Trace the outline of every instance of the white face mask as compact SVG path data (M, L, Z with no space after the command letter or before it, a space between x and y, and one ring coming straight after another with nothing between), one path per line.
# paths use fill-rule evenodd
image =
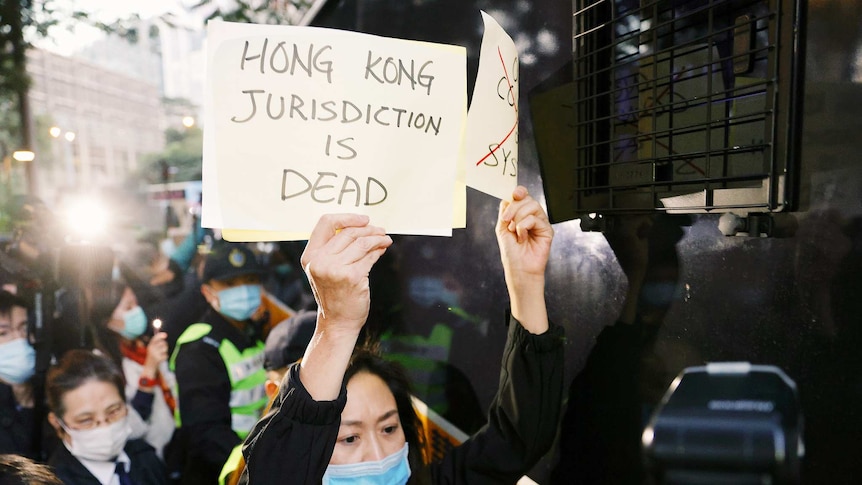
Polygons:
M70 429L60 421L61 425L71 439L71 445L63 439L63 443L72 455L79 458L95 461L113 461L123 449L131 433L131 428L127 421L127 416L109 425L85 430L76 430Z

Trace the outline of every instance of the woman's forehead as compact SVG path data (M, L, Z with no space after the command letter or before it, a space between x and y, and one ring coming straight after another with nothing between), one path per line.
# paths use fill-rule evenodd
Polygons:
M347 402L342 414L342 421L351 421L374 422L391 411L397 409L395 398L386 383L378 375L365 371L356 373L347 383Z
M22 331L26 328L27 320L27 314L26 309L18 307L13 307L10 312L0 315L0 333L4 333L4 335L0 337L0 342L6 342L20 337L18 333Z
M14 328L26 322L28 316L25 308L17 306L13 306L6 312L0 312L0 325Z
M78 387L65 393L62 398L64 403L67 414L73 415L88 412L97 412L124 401L122 397L113 383L92 379L86 381Z

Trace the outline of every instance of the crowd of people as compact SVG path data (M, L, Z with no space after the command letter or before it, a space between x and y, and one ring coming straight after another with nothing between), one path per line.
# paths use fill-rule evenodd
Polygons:
M550 449L556 432L562 397L563 330L549 321L544 299L545 271L554 234L544 210L521 186L501 206L495 227L510 304L509 332L501 368L500 386L487 415L487 423L463 443L433 461L425 450L425 430L413 407L410 380L403 367L384 357L375 342L360 338L370 316L370 270L393 243L392 238L361 214L323 215L299 255L292 244L264 258L249 245L222 241L197 226L172 255L161 254L158 243L138 241L121 253L102 247L50 248L32 233L47 209L32 200L25 204L28 224L2 254L0 304L0 482L123 485L273 483L515 483Z

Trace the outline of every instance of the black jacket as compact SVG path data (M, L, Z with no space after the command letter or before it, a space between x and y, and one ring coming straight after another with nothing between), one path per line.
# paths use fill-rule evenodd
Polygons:
M0 383L0 454L17 454L31 458L38 459L35 447L34 433L36 429L34 425L34 413L32 408L18 408L11 387Z
M436 484L484 484L515 483L534 466L552 445L559 420L563 382L563 343L562 328L552 325L550 331L538 336L530 334L512 317L502 363L499 389L491 405L488 424L461 445L449 451L442 460L429 466L432 482ZM340 415L346 403L346 387L336 401L315 402L299 381L298 366L294 365L289 371L271 410L254 428L245 443L243 452L247 462L245 480L255 485L290 483L320 483L334 448L340 423Z
M165 467L161 460L157 457L154 448L141 439L129 440L124 449L131 461L130 476L136 485L166 485L167 481ZM80 463L62 444L56 447L48 462L53 468L58 477L67 485L101 485L85 466Z
M183 485L211 485L217 483L219 474L232 449L242 441L231 427L231 411L230 406L231 384L227 369L219 352L219 343L224 339L231 341L240 352L258 343L255 336L245 335L218 313L211 309L198 321L211 325L212 330L205 338L181 345L177 351L174 371L179 392L178 399L181 424L166 452L172 477L178 474Z

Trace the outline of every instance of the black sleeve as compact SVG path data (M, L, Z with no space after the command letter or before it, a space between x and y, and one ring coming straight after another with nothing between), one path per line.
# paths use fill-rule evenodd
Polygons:
M290 477L290 483L320 483L333 452L340 424L340 415L346 403L346 389L343 385L337 400L331 401L314 401L302 384L299 378L299 364L294 364L288 371L270 410L253 428L243 447L243 452L246 462L247 483L261 485L285 483L285 477Z
M241 440L231 427L231 416L230 403L231 387L226 368L217 348L201 340L182 345L176 358L175 375L178 383L179 393L178 398L181 422L184 434L190 437L187 450L191 459L200 460L220 470L232 450Z
M148 420L152 412L152 408L155 394L152 392L147 393L138 389L132 399L131 404L134 409L144 421Z
M599 335L583 368L570 384L567 406L561 423L559 449L561 457L553 472L554 483L601 483L612 481L619 483L638 483L642 482L640 462L641 434L643 430L641 400L638 394L639 368L644 347L649 342L639 318L634 324L618 323L605 327Z
M563 381L563 328L553 325L542 335L531 335L515 319L511 317L507 342L502 361L499 388L489 410L488 423L468 440L448 453L442 461L431 466L433 482L439 484L458 484L515 483L535 465L552 446L561 412Z

